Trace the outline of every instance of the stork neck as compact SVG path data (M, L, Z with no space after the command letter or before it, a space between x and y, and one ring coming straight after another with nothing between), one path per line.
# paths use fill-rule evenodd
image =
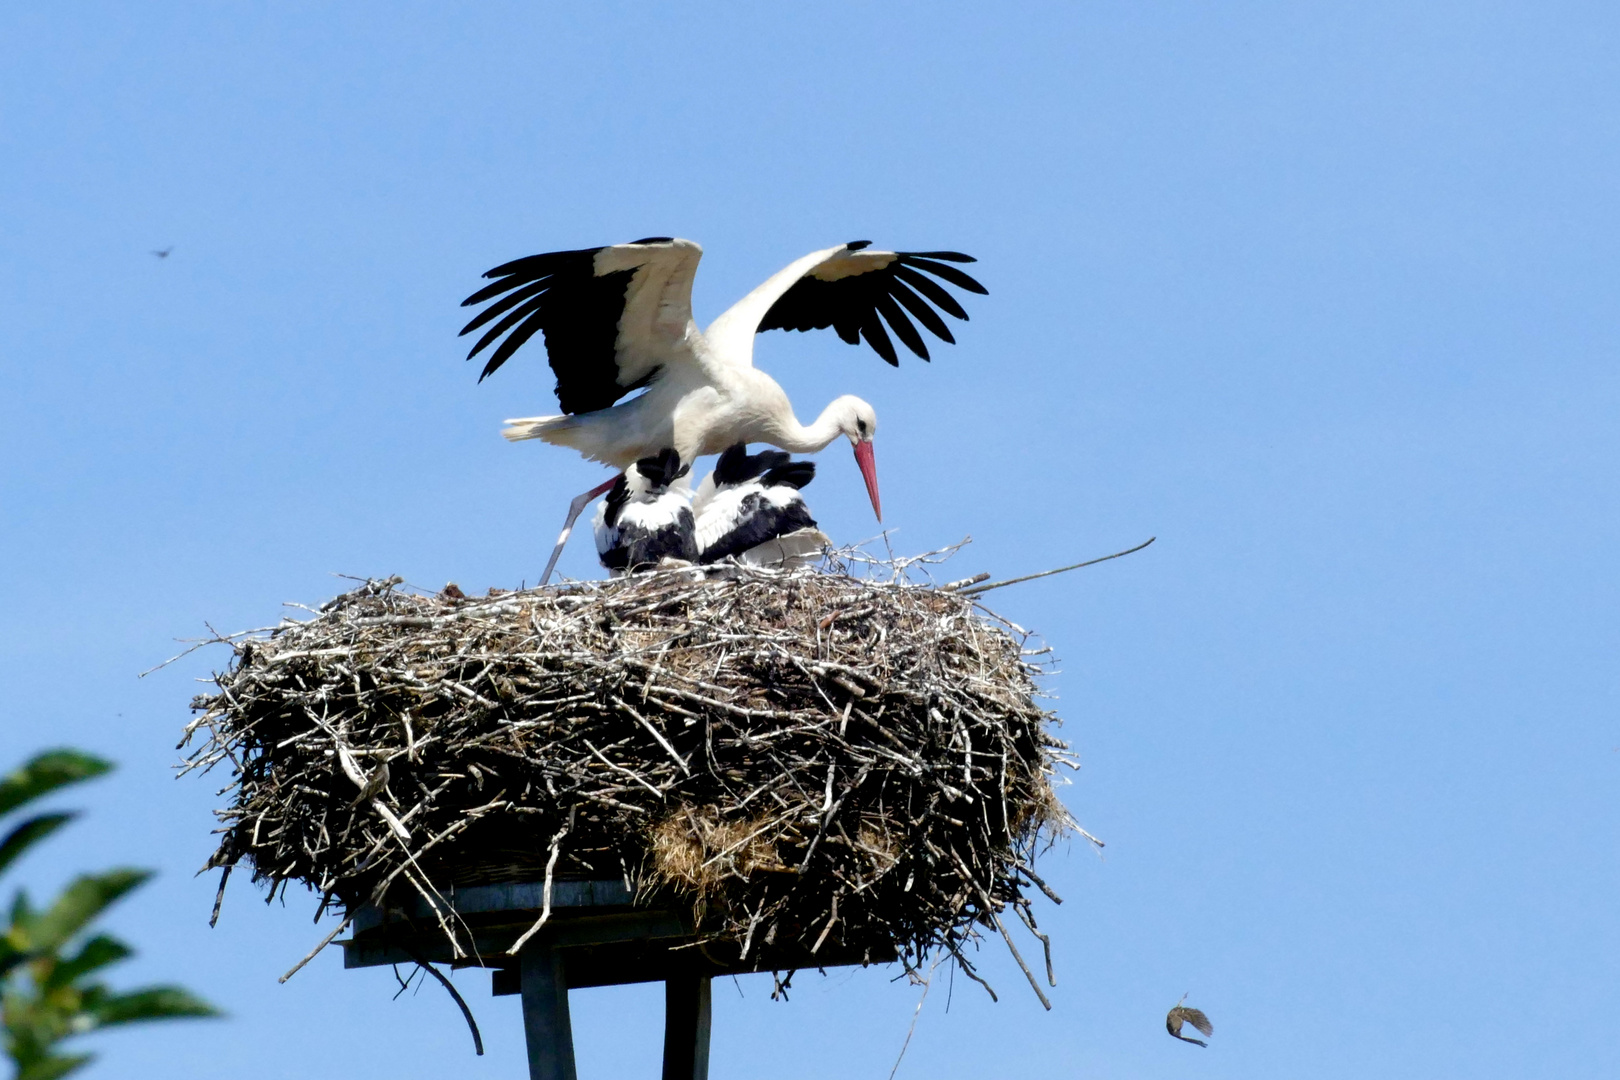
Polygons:
M841 435L842 431L836 416L835 403L829 405L812 424L806 426L799 423L796 418L790 417L788 423L783 425L776 438L771 441L781 449L794 453L806 454L819 452Z

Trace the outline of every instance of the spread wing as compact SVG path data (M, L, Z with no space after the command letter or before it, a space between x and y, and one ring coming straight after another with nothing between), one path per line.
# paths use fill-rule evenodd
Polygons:
M1178 1039L1202 1046L1208 1045L1201 1040L1181 1035L1183 1024L1189 1024L1208 1038L1213 1035L1213 1025L1201 1010L1179 1004L1169 1011L1166 1018L1166 1027L1169 1034Z
M584 413L606 408L653 379L665 365L694 362L687 341L692 283L703 249L691 241L658 237L614 246L547 253L514 260L484 274L495 281L467 298L462 306L489 304L461 330L462 335L485 329L468 354L468 360L494 344L479 380L488 377L537 332L543 331L549 363L557 378L556 391L564 413Z
M953 264L977 261L968 255L949 251L917 252L871 251L866 240L848 244L804 274L775 301L758 324L759 332L772 329L805 330L832 327L845 342L857 345L863 338L888 364L899 366L890 331L913 353L924 360L931 358L918 324L948 344L955 341L940 312L964 321L969 315L940 282L974 293L987 294L985 287Z
M791 456L787 452L770 449L751 455L747 453L746 444L736 444L722 453L716 463L713 475L716 484L734 486L756 478L770 470L786 464Z

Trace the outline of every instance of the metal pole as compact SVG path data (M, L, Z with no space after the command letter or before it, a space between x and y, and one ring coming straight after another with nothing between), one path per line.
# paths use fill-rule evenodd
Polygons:
M680 973L666 979L666 1016L662 1080L707 1080L711 1024L711 980L708 976Z
M567 983L561 954L545 943L532 943L520 953L520 981L530 1080L577 1080L568 1001Z

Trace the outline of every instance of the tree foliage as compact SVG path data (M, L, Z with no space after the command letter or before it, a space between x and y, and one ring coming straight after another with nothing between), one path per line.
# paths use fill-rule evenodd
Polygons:
M112 1026L160 1019L219 1015L213 1007L177 986L158 986L117 993L94 978L106 968L133 955L129 947L109 935L91 932L92 923L111 905L149 879L150 871L121 868L79 876L50 903L36 909L25 890L16 891L6 922L0 924L0 1020L3 1024L6 1053L16 1067L15 1080L50 1080L69 1075L91 1061L94 1054L64 1052L60 1045L70 1037ZM109 763L74 750L43 752L0 781L0 874L32 847L75 818L74 812L39 812L7 827L4 820L29 804L61 788L102 775L110 769Z

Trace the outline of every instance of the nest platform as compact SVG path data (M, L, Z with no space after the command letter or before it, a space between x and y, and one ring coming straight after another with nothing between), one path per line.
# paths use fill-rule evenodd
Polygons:
M913 972L941 951L978 978L964 948L988 931L1007 938L1012 916L1038 938L1031 891L1048 891L1033 867L1042 844L1072 824L1052 788L1057 769L1073 763L1040 701L1026 635L955 590L806 569L783 571L734 566L719 574L679 570L478 597L410 592L396 579L371 581L271 630L230 640L235 659L193 703L191 768L234 770L212 867L245 867L274 894L297 883L345 913L350 965L410 960L495 967L495 992L516 992L524 949L538 943L574 957L550 976L560 987L708 975L898 961Z

